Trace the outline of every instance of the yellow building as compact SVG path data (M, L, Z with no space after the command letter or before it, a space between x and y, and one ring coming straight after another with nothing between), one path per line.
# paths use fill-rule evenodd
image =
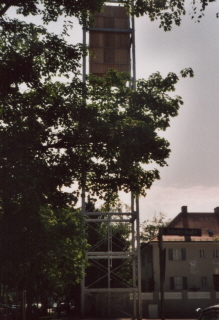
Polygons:
M203 235L195 236L163 235L163 248L166 254L165 273L165 279L163 287L164 295L164 312L166 318L196 318L197 316L195 309L199 307L203 308L219 302L219 207L215 208L214 212L210 213L187 212L187 206L183 206L181 212L169 223L168 228L180 228L188 230L195 229L201 229ZM142 266L143 316L151 318L157 318L160 314L161 300L160 285L159 240L155 238L150 243L142 245L141 256Z

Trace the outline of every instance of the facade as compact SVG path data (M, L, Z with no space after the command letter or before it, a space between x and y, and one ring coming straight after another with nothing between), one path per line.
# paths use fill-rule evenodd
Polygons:
M215 208L213 213L191 213L187 211L187 207L183 206L181 212L169 223L168 228L176 228L191 229L198 228L202 230L202 236L185 236L163 235L163 247L165 250L165 279L163 287L164 289L164 313L167 318L196 318L197 316L195 309L199 307L203 308L219 302L219 208ZM160 297L160 274L159 243L157 237L149 243L142 246L141 254L142 264L142 276L143 306L143 316L152 318L158 316L161 304Z

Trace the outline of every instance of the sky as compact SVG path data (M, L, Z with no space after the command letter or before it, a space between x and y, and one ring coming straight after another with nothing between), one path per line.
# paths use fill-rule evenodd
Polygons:
M180 79L174 94L179 95L183 98L184 104L181 108L177 117L172 119L170 127L163 135L170 143L171 154L168 160L168 166L160 169L161 179L155 182L147 194L146 198L140 199L141 221L148 219L161 212L169 218L175 217L181 210L181 206L187 206L189 212L213 212L214 208L219 206L219 107L219 19L216 18L216 14L219 10L219 0L208 6L200 23L194 21L188 13L184 16L180 27L174 25L171 31L165 32L159 28L159 22L151 22L145 17L136 20L136 60L137 78L146 78L152 73L159 71L164 77L170 72L179 73L183 68L191 67L195 74L194 78ZM189 4L190 0L185 2Z
M219 19L216 18L216 14L219 10L219 0L214 1L206 8L205 15L199 23L192 20L189 11L191 1L186 0L187 8L187 14L183 17L181 27L173 26L172 31L166 32L159 28L159 21L151 22L146 16L135 19L136 51L136 67L137 79L146 78L151 74L158 71L165 77L170 71L179 74L181 69L192 67L195 74L194 78L181 79L176 87L175 95L179 95L183 98L184 104L179 111L179 115L171 120L170 127L162 134L170 143L171 152L167 167L159 168L161 179L155 182L147 193L146 197L140 199L140 220L152 219L154 215L162 213L169 219L174 218L180 211L182 206L187 206L189 212L213 212L214 208L219 206L219 76ZM74 27L70 34L70 42L77 43L82 41L82 30L74 19ZM49 27L50 31L57 32L58 28L57 23L51 23ZM129 204L130 195L122 195L122 201ZM32 18L26 19L32 22Z

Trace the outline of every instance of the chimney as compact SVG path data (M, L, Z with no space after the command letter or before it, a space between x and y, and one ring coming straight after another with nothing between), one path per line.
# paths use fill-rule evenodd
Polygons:
M218 215L219 215L219 207L217 207L214 209L214 213Z
M186 216L187 212L187 206L182 206L181 209L182 214L185 214ZM218 207L218 209L219 209L219 208Z

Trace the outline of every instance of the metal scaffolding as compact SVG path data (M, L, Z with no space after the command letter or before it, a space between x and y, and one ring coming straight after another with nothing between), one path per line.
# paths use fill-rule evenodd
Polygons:
M139 203L138 199L131 198L131 208L130 212L87 212L85 209L85 197L82 197L82 206L84 210L82 213L87 224L91 231L95 231L99 232L101 224L103 230L105 230L105 237L101 234L100 240L92 245L87 252L87 256L90 267L88 267L87 273L82 282L81 293L81 307L82 317L88 315L97 316L98 318L105 317L129 317L141 319L141 274L140 251L139 216ZM117 224L124 224L130 233L129 240L131 245L128 249L124 249L120 243L121 240L113 232ZM124 273L124 270L128 270L128 272Z
M85 184L82 193L82 214L89 231L97 241L92 243L87 253L87 258L90 266L84 272L85 275L81 283L81 313L82 317L88 316L99 317L129 317L138 319L142 319L141 294L141 274L140 251L140 230L139 207L139 199L131 195L130 200L131 203L129 212L89 212L86 208L86 203ZM129 26L128 30L121 29L101 28L101 32L118 32L126 34L130 33L130 46L131 66L130 71L133 80L131 84L135 90L136 73L135 66L135 34L134 17L130 18L131 27ZM122 225L130 232L128 237L130 244L128 248L124 247L118 234L114 233L118 225ZM84 25L83 32L83 44L87 47L86 34L89 29ZM86 82L86 57L83 58L83 81ZM95 232L100 233L101 230L101 236L95 235ZM118 1L108 1L112 3Z

